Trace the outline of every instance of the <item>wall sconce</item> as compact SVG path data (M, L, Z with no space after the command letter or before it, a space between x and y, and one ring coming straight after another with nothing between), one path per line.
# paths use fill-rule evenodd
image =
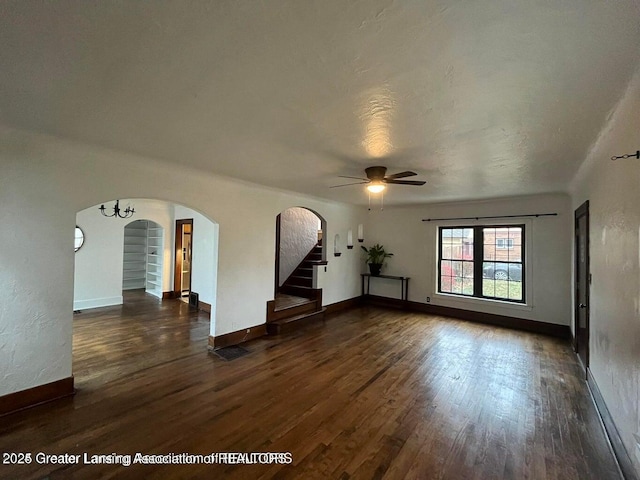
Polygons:
M347 233L347 249L353 249L353 236L352 231L350 228Z
M336 234L334 238L334 256L339 257L337 256L341 256L341 253L339 247L340 238L338 234Z
M364 225L360 224L358 226L358 242L362 243L363 241L364 243L364 233L363 226Z

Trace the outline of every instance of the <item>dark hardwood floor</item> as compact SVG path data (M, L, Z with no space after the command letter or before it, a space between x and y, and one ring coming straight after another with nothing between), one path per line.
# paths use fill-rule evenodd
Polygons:
M261 338L245 345L250 354L228 362L206 352L209 321L178 300L157 301L137 294L127 295L127 306L99 309L74 316L74 372L78 389L76 396L0 418L0 452L44 452L50 454L145 454L233 452L292 452L292 465L79 465L0 465L0 477L13 479L184 478L217 478L244 479L272 478L399 479L621 479L574 356L567 343L543 336L426 315L369 307L344 312L303 330L276 337Z

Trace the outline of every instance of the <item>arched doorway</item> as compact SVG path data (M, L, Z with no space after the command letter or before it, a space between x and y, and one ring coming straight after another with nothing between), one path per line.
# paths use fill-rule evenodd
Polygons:
M307 289L316 287L315 270L312 266L326 264L326 241L324 241L326 222L320 215L312 210L302 207L291 207L280 213L276 218L276 254L275 277L275 295L286 293L304 296Z
M96 387L125 374L132 374L142 368L148 368L197 349L206 349L209 335L215 328L218 252L218 224L199 212L185 206L165 201L149 199L120 200L121 205L131 204L135 209L134 217L125 219L108 218L101 215L98 204L76 213L76 224L83 230L84 242L75 255L74 315L73 330L73 368L76 384L80 388ZM173 291L174 277L174 241L176 220L190 218L198 233L193 244L193 266L191 290L198 292L200 302L194 307L179 301ZM104 204L108 208L113 205L112 201Z
M276 244L275 267L274 300L267 302L267 334L276 335L282 332L324 318L325 309L322 305L322 289L317 288L317 268L326 264L326 243L325 238L326 222L321 216L312 210L300 207L291 207L280 213L276 218Z

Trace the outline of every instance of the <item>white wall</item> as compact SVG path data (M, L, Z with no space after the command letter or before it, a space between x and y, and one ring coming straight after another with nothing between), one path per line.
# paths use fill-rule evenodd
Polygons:
M282 285L317 243L320 220L314 213L306 209L297 207L293 207L288 209L281 213L280 226L280 259L279 286Z
M625 95L619 103L572 184L572 201L574 210L589 199L590 217L590 271L592 275L589 310L590 318L589 367L606 403L636 469L640 475L640 450L636 445L640 440L640 180L640 160L633 158L612 162L609 157L635 152L640 149L639 121L640 103L640 73L636 73Z
M100 203L76 213L76 223L85 232L85 241L82 247L75 255L74 288L74 309L83 309L118 304L122 304L123 252L124 227L131 222L137 220L151 220L163 227L164 233L163 291L172 291L172 279L171 236L173 221L173 206L167 202L145 199L120 199L120 206L125 209L128 204L135 208L136 214L128 219L105 218L98 209ZM113 207L114 199L105 202L106 212Z
M304 206L317 212L327 220L327 239L338 233L346 239L346 231L363 222L363 209L231 180L152 159L36 134L0 127L0 221L12 227L0 229L0 334L0 396L71 376L72 328L74 265L73 238L77 212L116 198L154 198L188 206L219 223L218 287L216 321L212 323L212 335L220 335L265 323L266 301L273 297L275 237L275 216L289 207ZM353 254L330 258L327 270L319 272L318 285L324 288L324 304L332 303L359 295L360 258Z
M387 208L383 211L373 209L368 215L365 228L365 247L378 243L395 256L388 259L382 273L386 274L411 277L409 285L409 300L426 304L429 296L432 304L564 325L568 325L571 317L570 307L571 231L567 226L570 216L570 200L566 194L508 198L489 201L443 204L398 208ZM487 224L492 223L524 223L526 235L527 306L513 303L461 298L437 294L437 238L438 226ZM427 218L441 218L535 214L540 213L558 213L558 217L542 217L535 219L526 219L432 222L422 222ZM400 298L400 283L392 280L372 279L370 294ZM363 260L360 268L365 272L366 266Z
M215 319L216 290L217 286L218 246L218 225L213 222L198 212L186 207L175 205L174 210L175 220L186 219L193 219L192 246L192 254L191 291L199 293L199 300L210 304L212 308L211 318ZM175 245L175 228L173 228L173 236L171 245Z

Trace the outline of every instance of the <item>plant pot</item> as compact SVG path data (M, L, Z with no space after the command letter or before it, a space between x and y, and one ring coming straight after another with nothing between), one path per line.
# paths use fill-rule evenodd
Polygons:
M369 265L370 272L372 276L379 276L382 266L382 264L376 264L371 263L367 264Z

